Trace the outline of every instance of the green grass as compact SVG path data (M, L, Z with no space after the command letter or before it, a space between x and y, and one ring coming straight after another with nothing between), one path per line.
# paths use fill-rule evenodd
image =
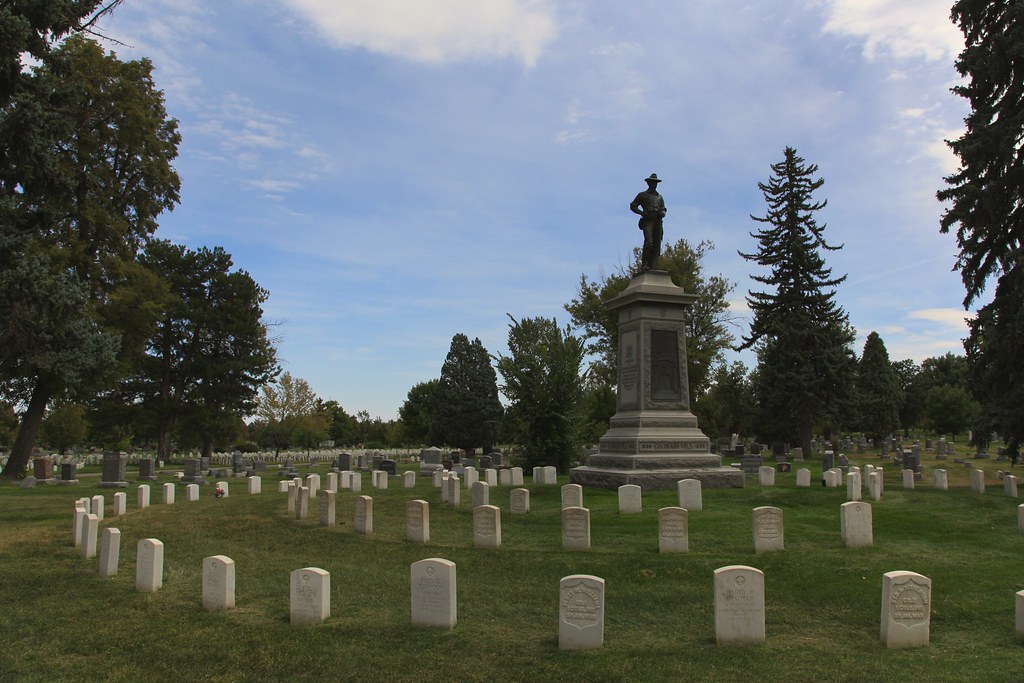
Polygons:
M492 491L491 502L503 508L501 549L473 549L468 491L459 510L443 507L429 479L419 478L415 489L372 490L365 475L363 493L374 497L374 535L359 537L352 531L352 492L338 493L337 527L320 528L316 503L304 522L289 516L272 472L264 477L264 494L248 496L243 479L231 479L231 498L216 501L206 485L198 502L164 505L156 481L149 510L136 510L134 483L128 490L128 515L111 517L112 490L94 488L95 478L73 487L52 486L26 490L0 485L0 625L0 681L180 680L591 681L1018 681L1024 679L1024 650L1014 639L1014 593L1024 587L1024 535L1017 532L1017 500L1006 498L994 481L995 462L982 464L991 474L986 495L973 494L949 460L952 491L934 492L929 476L915 491L902 491L900 472L888 465L884 500L873 504L874 547L852 550L841 547L838 506L845 501L845 489L821 489L814 469L814 488L795 489L795 473L778 475L776 488L761 488L750 477L744 490L704 490L704 511L689 514L690 553L662 556L657 551L657 508L677 504L674 492L646 492L641 515L619 516L615 492L586 489L583 502L591 509L592 549L584 552L560 551L559 488L531 486L531 514L511 516L505 487ZM713 570L729 564L746 564L765 571L767 643L751 647L719 647L714 644ZM878 643L882 573L899 569L920 572L934 581L930 647L889 652ZM607 580L605 646L599 650L566 653L557 650L558 579L573 573L595 574ZM430 556L455 561L458 575L458 625L453 631L413 628L409 622L409 564ZM107 497L107 516L100 526L116 526L122 533L120 572L113 578L99 579L96 560L83 560L71 544L72 500L100 493ZM288 572L311 565L331 573L331 616L323 626L293 627L288 624ZM237 569L236 610L209 614L201 608L201 559L217 553L233 558ZM757 556L752 550L751 509L772 504L785 510L786 552ZM155 594L134 591L135 544L148 536L165 543L165 585ZM404 542L404 502L414 497L430 501L431 544L417 547Z

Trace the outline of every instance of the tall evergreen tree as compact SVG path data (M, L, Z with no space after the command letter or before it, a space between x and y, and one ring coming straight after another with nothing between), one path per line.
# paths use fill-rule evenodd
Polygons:
M861 357L857 366L856 385L856 407L860 429L877 445L886 437L895 432L899 423L899 410L902 403L902 391L899 386L896 375L890 362L884 342L878 333L873 331L867 337Z
M179 418L186 416L201 440L204 456L212 453L213 437L227 427L233 428L240 419L254 410L258 390L278 373L276 353L268 338L261 307L268 295L245 271L232 271L232 257L222 248L190 250L163 240L155 240L148 244L140 262L159 275L168 286L169 295L155 330L147 341L147 352L135 374L128 379L141 396L143 409L150 414L157 427L157 457L166 460L170 454L172 433Z
M433 424L438 442L468 450L480 447L488 449L494 444L503 409L498 397L497 378L490 356L478 338L471 342L466 335L459 333L453 336L449 352L443 365L438 385L431 391Z
M825 181L813 178L819 167L806 164L793 148L786 147L783 161L770 166L773 174L767 183L758 183L769 209L764 217L750 217L766 227L749 234L759 242L756 254L739 253L743 258L769 270L769 274L750 276L769 289L762 292L751 291L746 299L754 315L749 332L739 349L755 347L758 357L755 393L758 397L761 423L768 426L767 438L793 440L809 452L813 427L820 421L842 422L855 360L851 348L854 336L846 313L834 302L835 288L846 276L833 278L831 269L826 267L820 250L833 251L842 247L828 244L814 215L828 204L812 197Z
M969 307L994 278L997 282L994 299L980 310L965 345L971 367L972 389L982 403L980 427L986 432L996 430L1002 434L1014 458L1024 434L1024 421L1020 410L1024 369L1024 346L1014 341L1024 326L1024 132L1024 3L1019 0L959 0L952 8L951 17L965 35L965 46L954 65L964 80L952 90L969 102L971 110L965 120L966 129L962 137L948 143L960 160L960 168L945 180L948 186L937 194L940 201L950 202L940 222L943 234L955 227L960 252L957 264L966 289L964 307Z

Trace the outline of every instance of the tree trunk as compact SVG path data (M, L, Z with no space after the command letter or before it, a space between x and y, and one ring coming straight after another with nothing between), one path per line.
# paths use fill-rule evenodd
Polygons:
M161 418L158 431L157 459L163 462L167 462L171 454L171 445L173 430L175 422L175 417L172 413Z
M28 407L23 417L6 465L1 473L0 477L11 479L18 478L26 469L36 442L37 435L45 413L46 406L52 395L52 389L46 380L39 378L35 386Z
M213 438L208 436L202 436L202 457L212 457L213 449Z

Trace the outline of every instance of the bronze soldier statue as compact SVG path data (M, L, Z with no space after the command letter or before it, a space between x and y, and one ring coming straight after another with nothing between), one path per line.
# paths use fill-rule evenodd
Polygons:
M660 252L663 235L663 218L667 211L663 197L657 192L657 186L661 181L654 172L646 179L648 189L639 193L630 204L630 210L641 216L638 222L638 227L644 232L644 239L641 262L641 270L646 271L656 268Z

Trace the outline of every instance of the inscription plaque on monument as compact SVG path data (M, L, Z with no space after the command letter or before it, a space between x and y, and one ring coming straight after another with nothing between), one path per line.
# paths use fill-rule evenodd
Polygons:
M651 398L655 401L682 401L679 378L678 341L677 334L674 330L652 329L650 333L651 343Z

